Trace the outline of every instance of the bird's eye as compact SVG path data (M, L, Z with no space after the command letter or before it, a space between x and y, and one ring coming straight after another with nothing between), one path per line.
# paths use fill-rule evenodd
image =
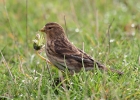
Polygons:
M52 29L52 27L48 27L48 29Z

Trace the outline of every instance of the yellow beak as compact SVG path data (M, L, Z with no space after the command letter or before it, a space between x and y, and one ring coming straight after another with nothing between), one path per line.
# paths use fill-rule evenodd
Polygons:
M38 31L45 32L45 27L44 27L40 30Z

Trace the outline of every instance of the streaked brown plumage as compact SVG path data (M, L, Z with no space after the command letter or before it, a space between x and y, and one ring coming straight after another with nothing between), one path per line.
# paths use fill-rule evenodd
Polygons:
M106 71L110 70L119 74L121 74L123 73L112 69L109 69L105 67L105 66L94 60L88 55L84 52L76 47L70 42L65 34L64 30L59 24L52 22L50 23L48 23L39 31L47 33L46 34L46 46L45 48L46 54L51 63L53 63L55 66L61 70L65 70L66 68L72 73L74 72L78 72L84 67L86 71L89 70L93 69L95 65L99 66L97 67Z

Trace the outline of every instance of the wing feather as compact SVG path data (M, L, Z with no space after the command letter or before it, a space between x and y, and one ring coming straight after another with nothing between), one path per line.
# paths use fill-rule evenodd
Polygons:
M83 63L85 68L88 67L88 68L91 67L93 68L94 64L94 60L88 55L81 50L77 48L67 40L63 40L63 42L61 38L60 42L57 38L57 41L53 42L56 44L54 44L55 52L56 52L58 57L62 59L63 59L65 58L68 65L68 66L75 67L80 68L78 67L82 68L83 67Z

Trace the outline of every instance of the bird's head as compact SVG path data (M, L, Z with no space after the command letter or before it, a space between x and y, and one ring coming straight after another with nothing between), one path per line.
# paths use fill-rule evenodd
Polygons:
M59 24L52 22L48 23L39 31L46 33L47 39L55 39L63 35L65 35L64 30Z

